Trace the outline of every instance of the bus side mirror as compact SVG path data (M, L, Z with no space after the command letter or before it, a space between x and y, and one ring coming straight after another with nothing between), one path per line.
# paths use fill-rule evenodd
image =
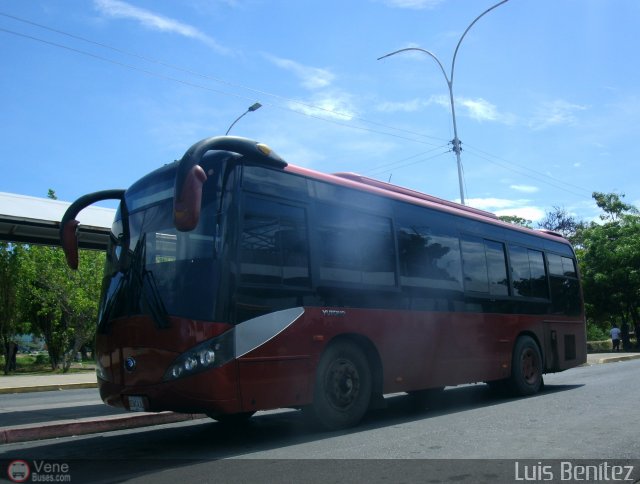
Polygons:
M67 263L72 270L77 270L78 266L78 245L77 228L79 223L76 219L66 221L61 228L61 243L66 259Z
M287 166L286 162L265 145L245 138L228 136L203 139L190 147L179 162L177 167L174 191L174 225L178 231L191 231L197 226L199 219L203 185L207 178L206 174L199 164L207 151L227 151L257 160L263 164L283 168Z
M174 210L173 212L174 224L177 230L184 232L193 230L198 224L200 216L203 183L207 180L207 176L201 166L196 164L188 172L181 187L176 187L176 191L174 199Z
M79 198L70 205L65 212L60 222L59 237L69 267L74 270L78 268L78 241L77 230L79 223L75 218L81 210L94 203L99 201L112 199L123 201L125 190L121 189L114 190L107 190L90 193Z

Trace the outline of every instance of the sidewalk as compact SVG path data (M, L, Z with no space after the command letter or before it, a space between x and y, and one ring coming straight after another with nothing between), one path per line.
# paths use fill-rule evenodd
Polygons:
M97 388L97 381L95 371L84 371L62 374L38 375L16 375L0 376L0 394L21 393L69 389L90 388Z
M610 363L631 360L636 359L640 359L640 352L612 352L610 353L592 353L587 355L587 365Z
M206 418L203 414L182 414L169 412L153 413L140 413L132 412L121 415L58 421L46 423L13 426L0 429L0 444L11 443L102 432L155 425ZM20 393L85 388L97 388L96 376L94 371L49 375L20 375L0 376L0 394ZM587 354L587 365L611 363L635 359L640 359L640 353L619 352L621 353L601 353Z
M115 415L54 421L46 423L19 425L0 428L0 444L14 443L95 433L158 425L198 419L207 417L203 414L185 414L169 412L152 413L142 412L129 412L122 415ZM0 395L8 394L64 390L88 388L95 388L97 393L97 381L95 370L62 374L40 375L18 375L0 376Z

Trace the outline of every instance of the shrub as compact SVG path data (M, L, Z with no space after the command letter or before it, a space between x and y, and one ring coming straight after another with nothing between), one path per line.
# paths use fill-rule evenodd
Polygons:
M589 341L598 342L606 340L609 336L608 332L595 324L587 321L587 340Z
M35 365L49 365L50 363L50 359L48 354L38 354L35 359Z

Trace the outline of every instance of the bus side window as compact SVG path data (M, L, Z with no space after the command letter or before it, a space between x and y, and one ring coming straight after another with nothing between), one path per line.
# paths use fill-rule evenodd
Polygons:
M465 284L466 291L485 293L494 296L508 296L509 292L506 259L504 244L499 242L466 235L461 239Z
M500 296L509 296L509 287L505 251L505 247L503 243L488 240L484 240L486 254L488 266L489 286L489 291L491 295Z
M395 271L395 250L390 219L327 204L319 204L316 230L319 242L318 260L320 271L320 277L322 281L385 287L395 287L396 282Z
M543 253L537 250L529 249L519 246L510 245L509 250L512 272L512 284L514 295L525 297L548 298L548 287Z
M465 290L470 292L489 293L489 279L486 254L483 241L480 237L463 236L461 242Z
M420 287L449 290L461 290L461 263L459 241L457 237L440 233L427 226L416 224L406 223L397 230L401 282L403 286Z
M547 253L551 292L552 308L553 313L571 315L579 315L581 311L579 283L577 277L574 260L566 257L551 253Z
M305 209L264 199L247 197L241 241L240 265L241 281L254 284L308 286L310 282L308 248Z

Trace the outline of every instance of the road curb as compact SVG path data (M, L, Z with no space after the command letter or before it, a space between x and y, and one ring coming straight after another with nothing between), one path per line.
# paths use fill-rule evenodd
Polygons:
M97 388L97 382L95 383L76 383L56 384L46 385L26 386L18 387L0 388L0 394L28 393L35 392L81 389Z
M625 361L629 360L640 359L640 354L635 354L631 355L620 355L622 356L608 357L595 360L597 364L601 364L617 362Z
M6 444L71 436L120 430L200 419L207 417L203 414L184 414L168 412L121 415L73 420L64 420L51 423L22 425L0 429L0 444Z

